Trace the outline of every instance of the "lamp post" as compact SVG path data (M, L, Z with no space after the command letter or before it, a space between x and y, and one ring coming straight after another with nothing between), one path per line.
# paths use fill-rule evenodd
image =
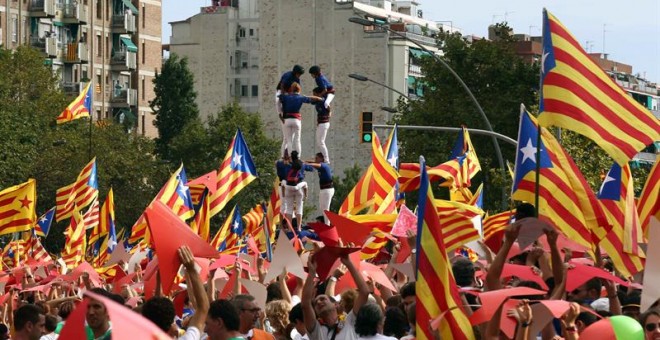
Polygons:
M369 81L392 91L407 99L409 99L408 95L407 95L400 91L383 83L378 82L363 75L352 73L348 75L348 76L353 79L364 82L365 81Z
M375 22L359 17L349 17L349 22L355 23L364 26L375 26L386 30L391 33L406 40L426 52L433 57L435 61L439 63L449 71L464 89L479 112L489 131L494 133L492 126L483 109L469 88L458 74L444 61L437 55L428 50L427 48L403 34L392 29L386 25ZM506 170L500 147L495 136L491 136L492 141L495 148L496 156L503 175L506 175ZM502 198L503 206L506 204L505 199L506 193L503 187Z

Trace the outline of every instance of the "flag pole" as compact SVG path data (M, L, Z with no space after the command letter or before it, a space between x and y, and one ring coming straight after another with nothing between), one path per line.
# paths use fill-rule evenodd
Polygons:
M92 159L92 140L93 120L93 100L94 99L90 98L90 102L91 104L89 108L90 112L89 113L89 132L88 136L89 140L88 157L88 159ZM90 80L90 96L92 96L92 94L95 89L93 91L93 80Z
M538 219L539 216L539 210L540 212L539 203L540 177L540 166L541 152L540 148L541 142L541 126L539 122L537 122L537 132L536 151L535 158L536 162L535 187L535 200L534 204L535 208L535 214ZM540 101L539 105L540 111L543 107L542 103L543 101L543 94L544 58L541 62L539 81L539 89L540 93L539 97ZM544 8L542 12L543 23L542 30L542 39L545 39L546 34L548 34L546 24L545 26L546 9ZM541 54L545 54L545 50L544 49ZM545 49L545 43L543 48Z

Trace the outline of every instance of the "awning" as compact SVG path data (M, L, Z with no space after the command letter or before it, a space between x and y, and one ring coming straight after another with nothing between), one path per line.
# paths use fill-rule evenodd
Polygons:
M62 27L66 25L65 24L61 22L55 21L53 21L53 25L58 27Z
M121 42L124 44L129 52L137 52L138 50L134 43L132 42L130 38L124 37L120 37Z
M420 59L424 56L431 56L431 54L427 52L420 49L410 47L409 50L412 55L416 58L420 58Z
M125 7L131 10L135 15L139 14L139 12L137 8L132 4L130 0L122 0L123 3Z

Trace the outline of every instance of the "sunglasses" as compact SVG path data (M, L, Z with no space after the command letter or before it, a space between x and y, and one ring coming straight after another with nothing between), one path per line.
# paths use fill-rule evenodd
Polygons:
M660 328L660 323L648 323L647 325L646 323L644 327L647 332L654 332L659 326Z

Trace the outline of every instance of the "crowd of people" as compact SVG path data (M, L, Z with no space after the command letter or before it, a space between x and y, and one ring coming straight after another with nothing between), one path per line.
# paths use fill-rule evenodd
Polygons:
M434 316L429 330L420 328L417 316L429 298L418 296L417 266L420 243L415 232L416 221L407 229L407 237L386 237L386 243L377 256L366 260L360 258L360 245L350 242L344 247L337 228L338 244L326 244L319 227L332 228L326 216L319 216L316 222L303 227L303 206L308 193L305 172L316 171L319 177L319 209L328 211L334 191L328 151L325 140L330 124L334 88L317 65L308 69L317 84L310 97L302 95L300 78L305 70L297 65L282 76L277 88L277 107L283 130L282 156L275 165L280 182L281 210L287 222L282 224L274 252L269 255L248 246L246 254L222 255L218 259L202 261L191 244L177 247L174 263L182 267L172 285L161 280L162 265L169 259L156 252L156 260L148 257L135 262L126 258L118 261L112 274L104 269L97 273L90 265L67 269L60 261L26 261L0 276L3 292L0 314L0 339L82 339L97 340L133 338L140 339L148 331L150 339L274 340L410 340L430 331L436 339L442 339L440 321L448 310ZM570 242L553 228L546 228L540 239L529 242L521 231L522 221L535 215L534 207L524 202L516 209L514 221L501 234L501 239L490 243L479 241L479 256L466 247L450 252L451 275L445 279L460 299L457 308L471 321L463 334L453 333L456 338L501 339L574 339L596 337L611 339L660 339L660 315L659 300L642 310L642 286L617 274L607 254L570 249ZM317 114L316 147L314 160L301 160L301 108L304 103L314 103ZM290 257L277 259L290 248Z
M365 264L346 254L340 255L327 278L322 278L320 253L322 245L314 234L304 239L313 246L299 248L297 254L305 264L306 278L295 277L285 270L270 281L265 280L268 273L267 261L260 257L250 264L237 259L233 265L214 269L203 278L192 252L187 246L179 247L177 255L185 271L184 300L178 291L167 296L161 293L159 277L153 296L146 298L146 285L142 280L149 265L148 258L135 265L135 275L128 281L97 282L89 272L69 276L68 281L59 274L59 263L51 263L36 271L29 264L12 272L1 316L0 339L55 339L65 337L66 323L80 323L88 339L111 339L120 329L126 334L127 321L114 321L109 311L121 306L138 327L143 327L138 314L162 330L155 338L195 339L298 340L373 340L416 339L416 306L420 301L415 292L416 235L410 231L407 237L388 245L389 256L376 262L387 277L389 284L365 272ZM617 316L623 316L628 324L626 339L660 339L660 310L657 302L643 312L640 307L641 286L631 284L620 284L605 276L587 278L576 288L566 291L572 268L588 260L573 256L575 252L559 246L560 235L554 230L545 230L546 248L538 241L524 251L516 250L521 226L515 223L507 228L497 254L489 252L483 260L474 261L457 253L451 259L453 275L461 297L463 311L471 317L478 313L487 313L483 322L474 322L472 330L478 339L576 339L590 331L590 326ZM265 286L266 296L251 295L238 280L228 280L229 288L218 289L215 271L255 281ZM511 291L489 312L481 311L483 294ZM551 317L536 307L553 301L566 307ZM526 266L531 275L513 276L507 266ZM87 302L83 322L73 314L84 298ZM598 258L592 265L607 271L612 269L606 258ZM529 204L518 208L518 218L528 212ZM398 253L409 248L408 254L402 261ZM530 289L523 295L513 293L522 288ZM128 271L128 263L120 262L124 270ZM401 270L402 265L410 266L411 271ZM48 290L34 289L48 285ZM591 335L607 335L591 331Z

